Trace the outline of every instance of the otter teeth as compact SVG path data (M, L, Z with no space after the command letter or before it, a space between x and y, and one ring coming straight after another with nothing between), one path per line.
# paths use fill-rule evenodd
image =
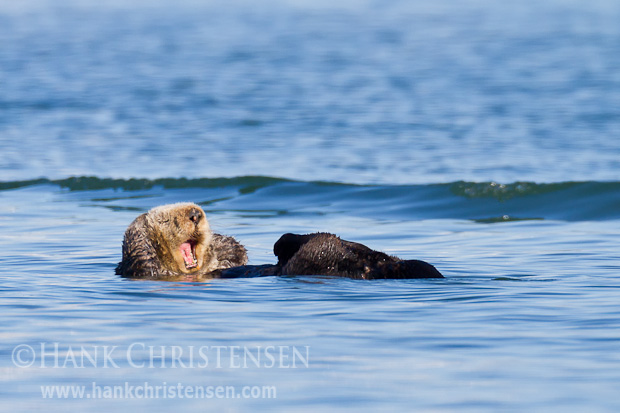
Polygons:
M197 262L193 248L192 242L186 242L180 245L180 249L187 269L197 267Z

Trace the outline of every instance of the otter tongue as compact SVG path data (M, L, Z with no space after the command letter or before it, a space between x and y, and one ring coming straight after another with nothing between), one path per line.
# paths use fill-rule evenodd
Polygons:
M191 243L187 242L186 242L180 245L180 247L183 258L187 267L192 266L195 264L192 252L192 248Z

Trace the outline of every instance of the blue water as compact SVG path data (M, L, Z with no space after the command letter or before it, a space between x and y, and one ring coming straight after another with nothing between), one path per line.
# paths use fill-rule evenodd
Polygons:
M122 407L139 411L513 411L617 412L620 408L620 132L620 3L613 1L522 0L513 2L439 0L432 2L384 1L154 1L28 0L20 2L0 1L0 252L0 405L3 411L108 411ZM214 230L237 238L247 247L251 264L275 263L271 246L284 232L328 231L400 257L427 260L447 277L441 280L393 280L363 281L324 277L272 277L183 283L126 280L115 275L124 228L139 214L158 204L195 201L204 208ZM276 398L100 397L87 393L95 386L266 386L276 389ZM42 386L86 386L85 397L43 398ZM237 351L267 349L277 358L245 366ZM208 366L191 350L210 349ZM79 360L79 348L84 348L95 361Z

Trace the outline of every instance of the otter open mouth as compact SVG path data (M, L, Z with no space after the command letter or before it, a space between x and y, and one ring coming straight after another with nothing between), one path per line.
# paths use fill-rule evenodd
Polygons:
M196 242L189 240L188 241L180 245L181 254L182 254L186 268L187 269L193 268L197 266L197 261L195 252Z

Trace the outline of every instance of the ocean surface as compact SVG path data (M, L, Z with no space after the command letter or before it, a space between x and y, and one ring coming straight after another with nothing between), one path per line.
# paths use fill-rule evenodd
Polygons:
M616 0L419 1L307 0L224 1L150 0L96 2L92 0L0 0L0 410L9 412L132 411L441 412L618 412L620 405L620 5ZM355 280L317 276L212 280L202 283L127 280L114 275L125 229L135 217L157 205L185 201L202 205L215 232L232 235L247 247L251 264L275 263L272 246L282 233L327 231L400 257L429 261L447 277L439 280Z

